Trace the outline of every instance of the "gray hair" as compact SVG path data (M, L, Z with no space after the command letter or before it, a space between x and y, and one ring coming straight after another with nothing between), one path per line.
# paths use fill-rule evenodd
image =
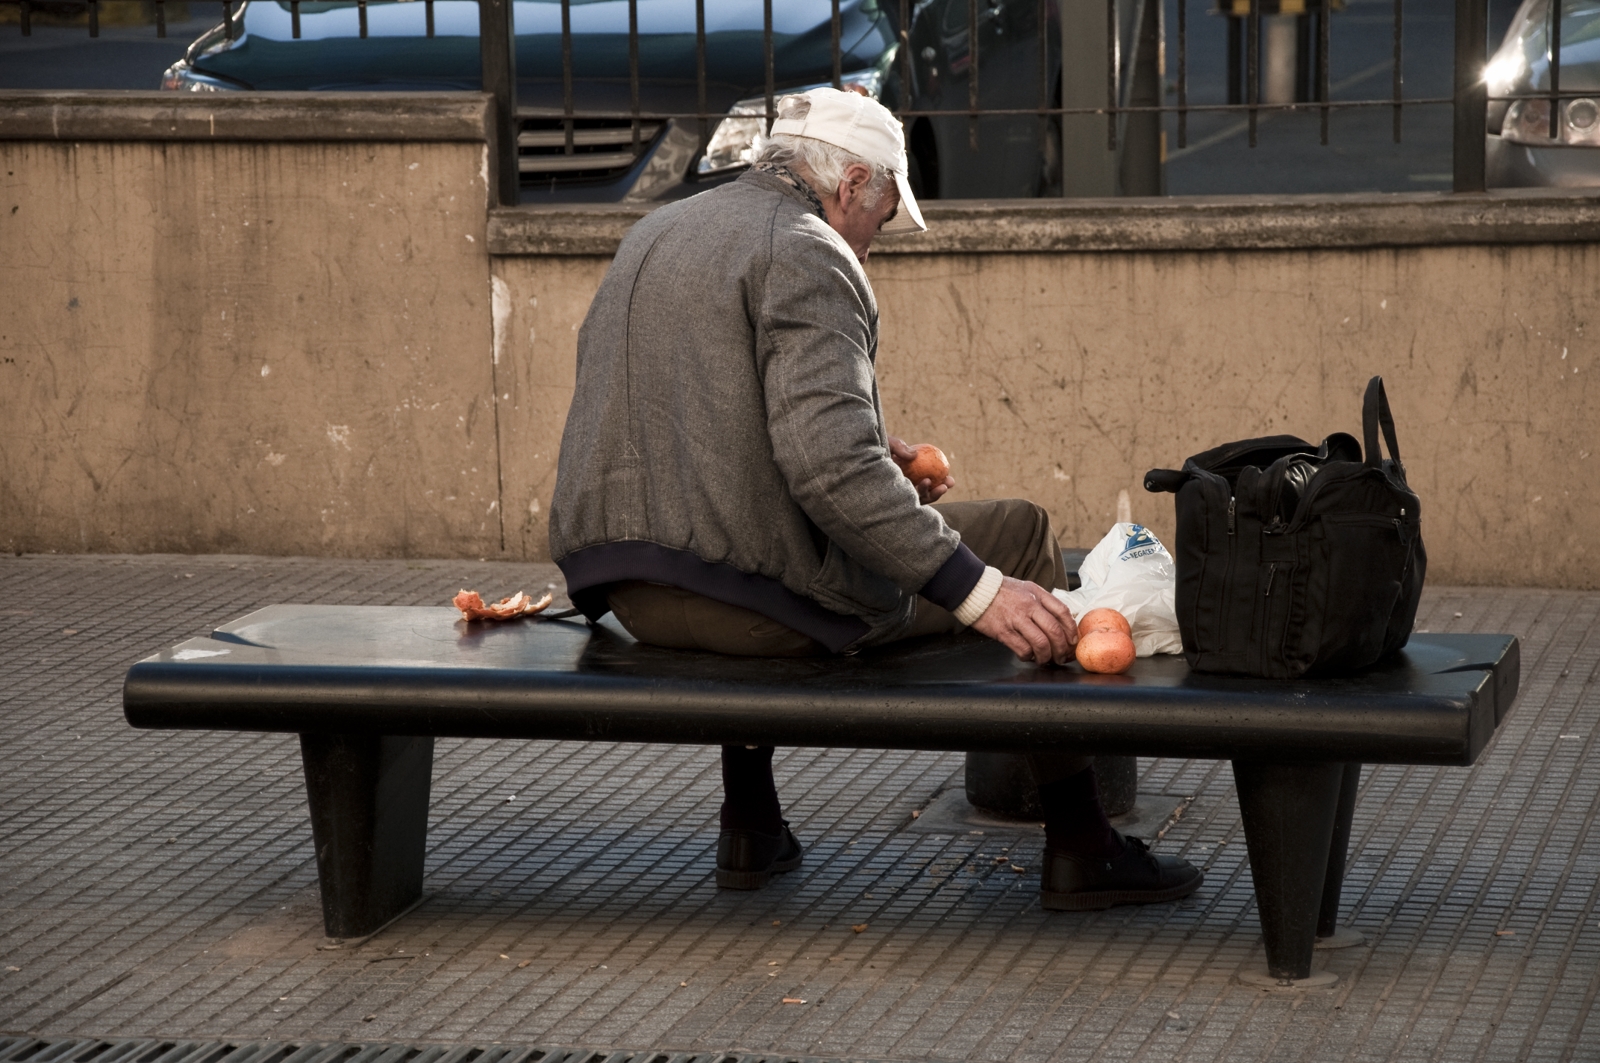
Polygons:
M893 174L889 168L874 164L840 147L817 139L786 134L763 136L758 143L756 162L765 162L793 169L809 182L820 197L835 195L848 167L855 164L866 165L872 174L862 205L872 210L893 182Z

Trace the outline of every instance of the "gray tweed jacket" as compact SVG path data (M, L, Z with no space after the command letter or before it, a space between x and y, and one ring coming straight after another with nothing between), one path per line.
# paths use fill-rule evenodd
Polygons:
M868 280L844 240L780 176L749 172L739 180L652 212L627 234L589 310L579 335L576 386L564 432L550 520L550 545L574 601L593 618L605 613L604 590L618 580L641 579L678 586L761 613L816 638L835 651L892 638L909 624L916 593L952 610L965 598L984 568L933 508L925 507L890 458L876 383L877 307Z

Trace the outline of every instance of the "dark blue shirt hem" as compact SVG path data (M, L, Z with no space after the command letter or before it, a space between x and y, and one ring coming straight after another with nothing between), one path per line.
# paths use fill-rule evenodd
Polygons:
M594 545L571 553L556 561L567 580L568 595L578 609L591 620L597 620L610 609L605 597L611 584L635 579L677 587L715 600L749 609L816 640L832 652L841 652L870 632L869 625L859 617L836 613L768 577L744 572L729 564L708 562L693 553L642 540L628 540ZM979 561L978 574L984 569Z

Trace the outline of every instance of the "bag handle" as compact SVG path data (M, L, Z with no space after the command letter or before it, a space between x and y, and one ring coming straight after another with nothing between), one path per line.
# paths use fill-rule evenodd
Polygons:
M1379 448L1379 430L1380 426L1390 455L1403 481L1404 467L1399 453L1394 421L1381 376L1374 376L1370 380L1365 393L1363 408L1363 424L1365 444L1365 465L1381 469L1382 457Z
M1164 492L1177 493L1190 477L1188 473L1184 471L1165 469L1151 469L1145 475L1144 486L1147 491L1153 493L1159 493Z

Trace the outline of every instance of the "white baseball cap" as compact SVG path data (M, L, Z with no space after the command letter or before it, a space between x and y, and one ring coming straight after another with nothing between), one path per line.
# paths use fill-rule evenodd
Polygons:
M907 157L902 126L892 113L875 99L853 92L824 87L785 97L779 102L771 133L806 137L834 145L892 173L900 200L899 210L880 230L886 234L924 232L927 228L907 179Z

